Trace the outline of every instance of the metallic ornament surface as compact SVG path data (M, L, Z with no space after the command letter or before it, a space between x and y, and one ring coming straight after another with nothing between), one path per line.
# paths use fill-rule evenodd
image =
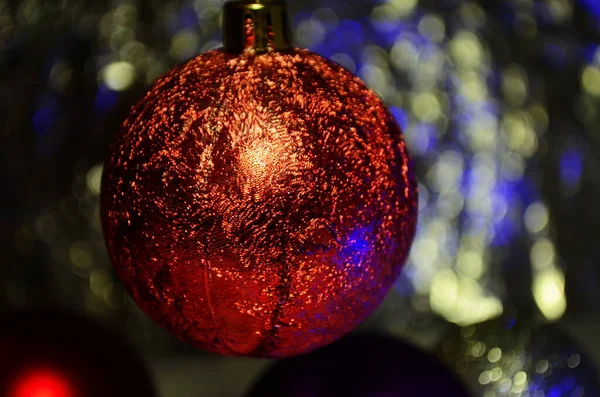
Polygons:
M127 118L110 151L103 175L101 213L107 247L118 275L139 307L160 325L192 345L222 354L281 357L305 353L341 337L362 322L382 301L404 264L415 232L417 216L417 185L400 129L378 97L347 70L309 51L295 50L258 54L249 50L236 56L220 49L199 56L159 78Z

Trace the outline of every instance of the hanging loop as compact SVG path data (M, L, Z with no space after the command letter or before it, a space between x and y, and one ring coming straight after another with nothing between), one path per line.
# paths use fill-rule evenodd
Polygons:
M232 1L225 3L223 14L223 29L224 49L230 52L239 53L249 49L257 52L282 51L292 47L291 32L289 23L286 2L279 0L254 0L250 1Z

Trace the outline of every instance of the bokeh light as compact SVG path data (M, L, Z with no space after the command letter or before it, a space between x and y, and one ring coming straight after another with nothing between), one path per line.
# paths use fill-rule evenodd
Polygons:
M8 397L75 397L75 393L68 379L64 377L61 373L47 369L41 369L28 372L15 380L14 386Z

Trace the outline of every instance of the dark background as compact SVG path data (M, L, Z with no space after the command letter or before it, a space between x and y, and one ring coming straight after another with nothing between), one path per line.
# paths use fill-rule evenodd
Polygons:
M600 137L600 5L593 0L433 1L400 0L288 1L297 43L352 69L385 100L403 129L417 168L420 185L420 224L409 262L381 309L363 326L405 339L427 350L435 350L455 324L466 327L500 317L532 320L534 327L543 323L576 341L577 350L600 365L599 263L600 175L597 156ZM111 270L100 231L98 195L103 162L109 142L131 106L157 76L194 55L221 45L220 18L221 0L171 1L0 1L0 242L3 255L0 271L0 310L11 310L45 304L82 313L127 337L150 369L162 396L239 396L270 362L266 360L220 357L187 347L149 321L132 303Z

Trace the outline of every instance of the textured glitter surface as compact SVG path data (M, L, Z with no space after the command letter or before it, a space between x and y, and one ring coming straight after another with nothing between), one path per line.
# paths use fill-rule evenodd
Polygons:
M102 222L109 253L118 274L135 301L151 318L189 344L224 354L281 357L303 353L328 343L350 331L372 313L385 296L404 264L415 232L417 213L417 186L400 129L377 96L347 70L311 52L301 50L279 53L231 55L219 49L199 56L161 77L133 110L117 136L104 171L102 193Z

